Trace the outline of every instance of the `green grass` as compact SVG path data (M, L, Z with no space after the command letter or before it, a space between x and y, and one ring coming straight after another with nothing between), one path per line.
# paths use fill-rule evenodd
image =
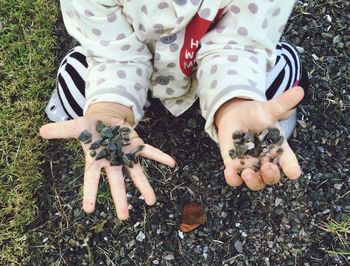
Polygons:
M43 183L43 177L39 168L40 158L45 147L38 135L38 129L44 122L43 108L54 85L55 79L54 71L55 67L53 50L55 46L55 39L53 35L53 29L58 13L58 2L52 1L34 0L30 1L0 0L0 55L0 157L0 261L2 265L14 265L25 264L28 260L28 240L31 236L30 225L36 218L38 213L36 201L33 196Z
M337 244L337 250L326 250L327 253L332 256L341 256L350 255L350 216L347 216L346 218L339 222L332 220L325 222L324 221L320 227L322 230L331 234L334 236Z

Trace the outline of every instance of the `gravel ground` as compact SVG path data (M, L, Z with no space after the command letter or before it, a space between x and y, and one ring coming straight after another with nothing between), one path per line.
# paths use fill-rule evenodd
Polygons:
M350 95L349 90L350 6L348 1L299 1L284 35L285 39L296 45L302 54L303 61L310 75L310 103L301 106L298 116L298 124L290 143L299 158L304 174L297 182L283 179L281 183L258 192L253 192L243 186L233 190L225 184L222 171L223 167L218 148L203 131L204 121L200 114L198 103L179 118L172 117L157 100L152 100L152 105L137 129L141 136L150 144L161 148L174 156L179 166L175 171L147 160L142 161L156 193L158 201L155 206L147 207L129 179L126 180L129 199L131 205L130 220L122 223L116 219L107 184L103 181L96 210L88 216L81 211L81 185L82 167L62 167L77 162L76 154L64 155L67 144L61 141L52 142L46 156L53 161L42 165L48 180L39 198L42 211L37 224L32 226L38 236L32 242L32 263L44 265L86 265L94 263L98 265L301 265L349 265L349 248L343 245L332 235L320 229L321 223L331 219L340 221L349 216L350 209L349 144L349 111ZM190 233L180 234L178 230L182 205L190 201L199 201L206 207L207 223ZM330 251L347 251L347 255L332 255ZM62 43L63 51L70 45ZM58 35L62 34L64 30L60 28Z

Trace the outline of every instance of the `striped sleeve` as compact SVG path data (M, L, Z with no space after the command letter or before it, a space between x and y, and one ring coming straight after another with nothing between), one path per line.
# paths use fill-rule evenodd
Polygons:
M87 71L86 94L86 102L84 108L84 114L91 103L102 102L115 102L132 108L134 115L135 126L142 117L143 110L146 100L152 68L150 60L152 57L146 45L138 40L134 31L128 20L122 12L122 7L117 1L109 0L96 1L92 0L61 0L61 6L64 22L68 32L73 37L80 43L87 57L88 67Z
M206 34L201 41L201 47L198 52L197 57L198 68L197 77L199 82L198 89L198 94L200 98L202 114L206 120L205 131L217 142L217 130L214 124L214 117L216 112L222 104L231 99L237 97L265 101L266 79L267 72L271 70L274 65L276 56L275 49L294 5L294 0L280 1L252 1L239 0L232 1L225 7L224 14L213 29Z

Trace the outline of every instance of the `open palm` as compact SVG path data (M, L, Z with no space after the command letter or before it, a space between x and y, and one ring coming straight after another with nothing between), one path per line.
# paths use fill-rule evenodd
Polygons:
M175 161L172 157L158 149L146 144L131 127L122 120L99 115L88 115L90 116L80 117L73 120L47 124L40 128L40 134L43 138L48 139L77 138L83 130L88 130L94 137L99 135L95 127L97 119L114 126L118 125L128 127L132 130L129 135L131 145L123 146L123 153L129 153L140 145L145 146L137 155L160 162L171 167L175 167ZM83 197L83 209L88 213L94 211L100 177L102 169L105 169L111 192L116 209L118 217L123 220L129 217L128 207L124 179L122 172L122 166L110 166L110 162L106 159L96 160L89 155L89 145L81 143L85 156L85 167ZM135 185L144 197L145 201L148 205L154 204L156 200L155 194L139 164L134 164L133 168L127 167L126 168Z
M289 116L295 107L303 98L304 92L301 87L295 87L285 92L281 95L271 100L264 102L245 100L234 101L226 103L220 111L219 117L216 121L221 154L225 165L225 178L227 183L232 186L238 186L245 182L248 187L253 190L259 190L263 188L267 185L275 184L279 181L281 176L279 166L275 163L271 162L271 158L278 157L278 164L289 179L297 179L301 174L301 170L296 157L294 153L289 146L285 139L282 145L283 153L279 154L274 150L271 151L270 157L264 156L259 158L255 158L250 156L245 156L242 160L238 158L233 159L229 156L229 152L233 147L232 133L239 130L246 132L250 130L260 132L267 128L275 127L279 128L278 121L284 119ZM261 166L259 170L254 169L257 165Z

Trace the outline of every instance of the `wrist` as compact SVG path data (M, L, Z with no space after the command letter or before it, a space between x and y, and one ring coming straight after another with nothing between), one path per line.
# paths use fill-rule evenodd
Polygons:
M214 116L214 123L217 128L219 128L219 127L227 113L229 113L232 109L236 108L239 104L243 102L250 101L250 99L236 98L234 98L227 101L219 107Z
M118 121L129 124L131 126L135 125L134 124L134 117L133 113L132 108L126 106L121 104L109 102L100 102L92 104L88 107L88 108L85 114L85 116L91 116L104 117L111 122L114 121Z

